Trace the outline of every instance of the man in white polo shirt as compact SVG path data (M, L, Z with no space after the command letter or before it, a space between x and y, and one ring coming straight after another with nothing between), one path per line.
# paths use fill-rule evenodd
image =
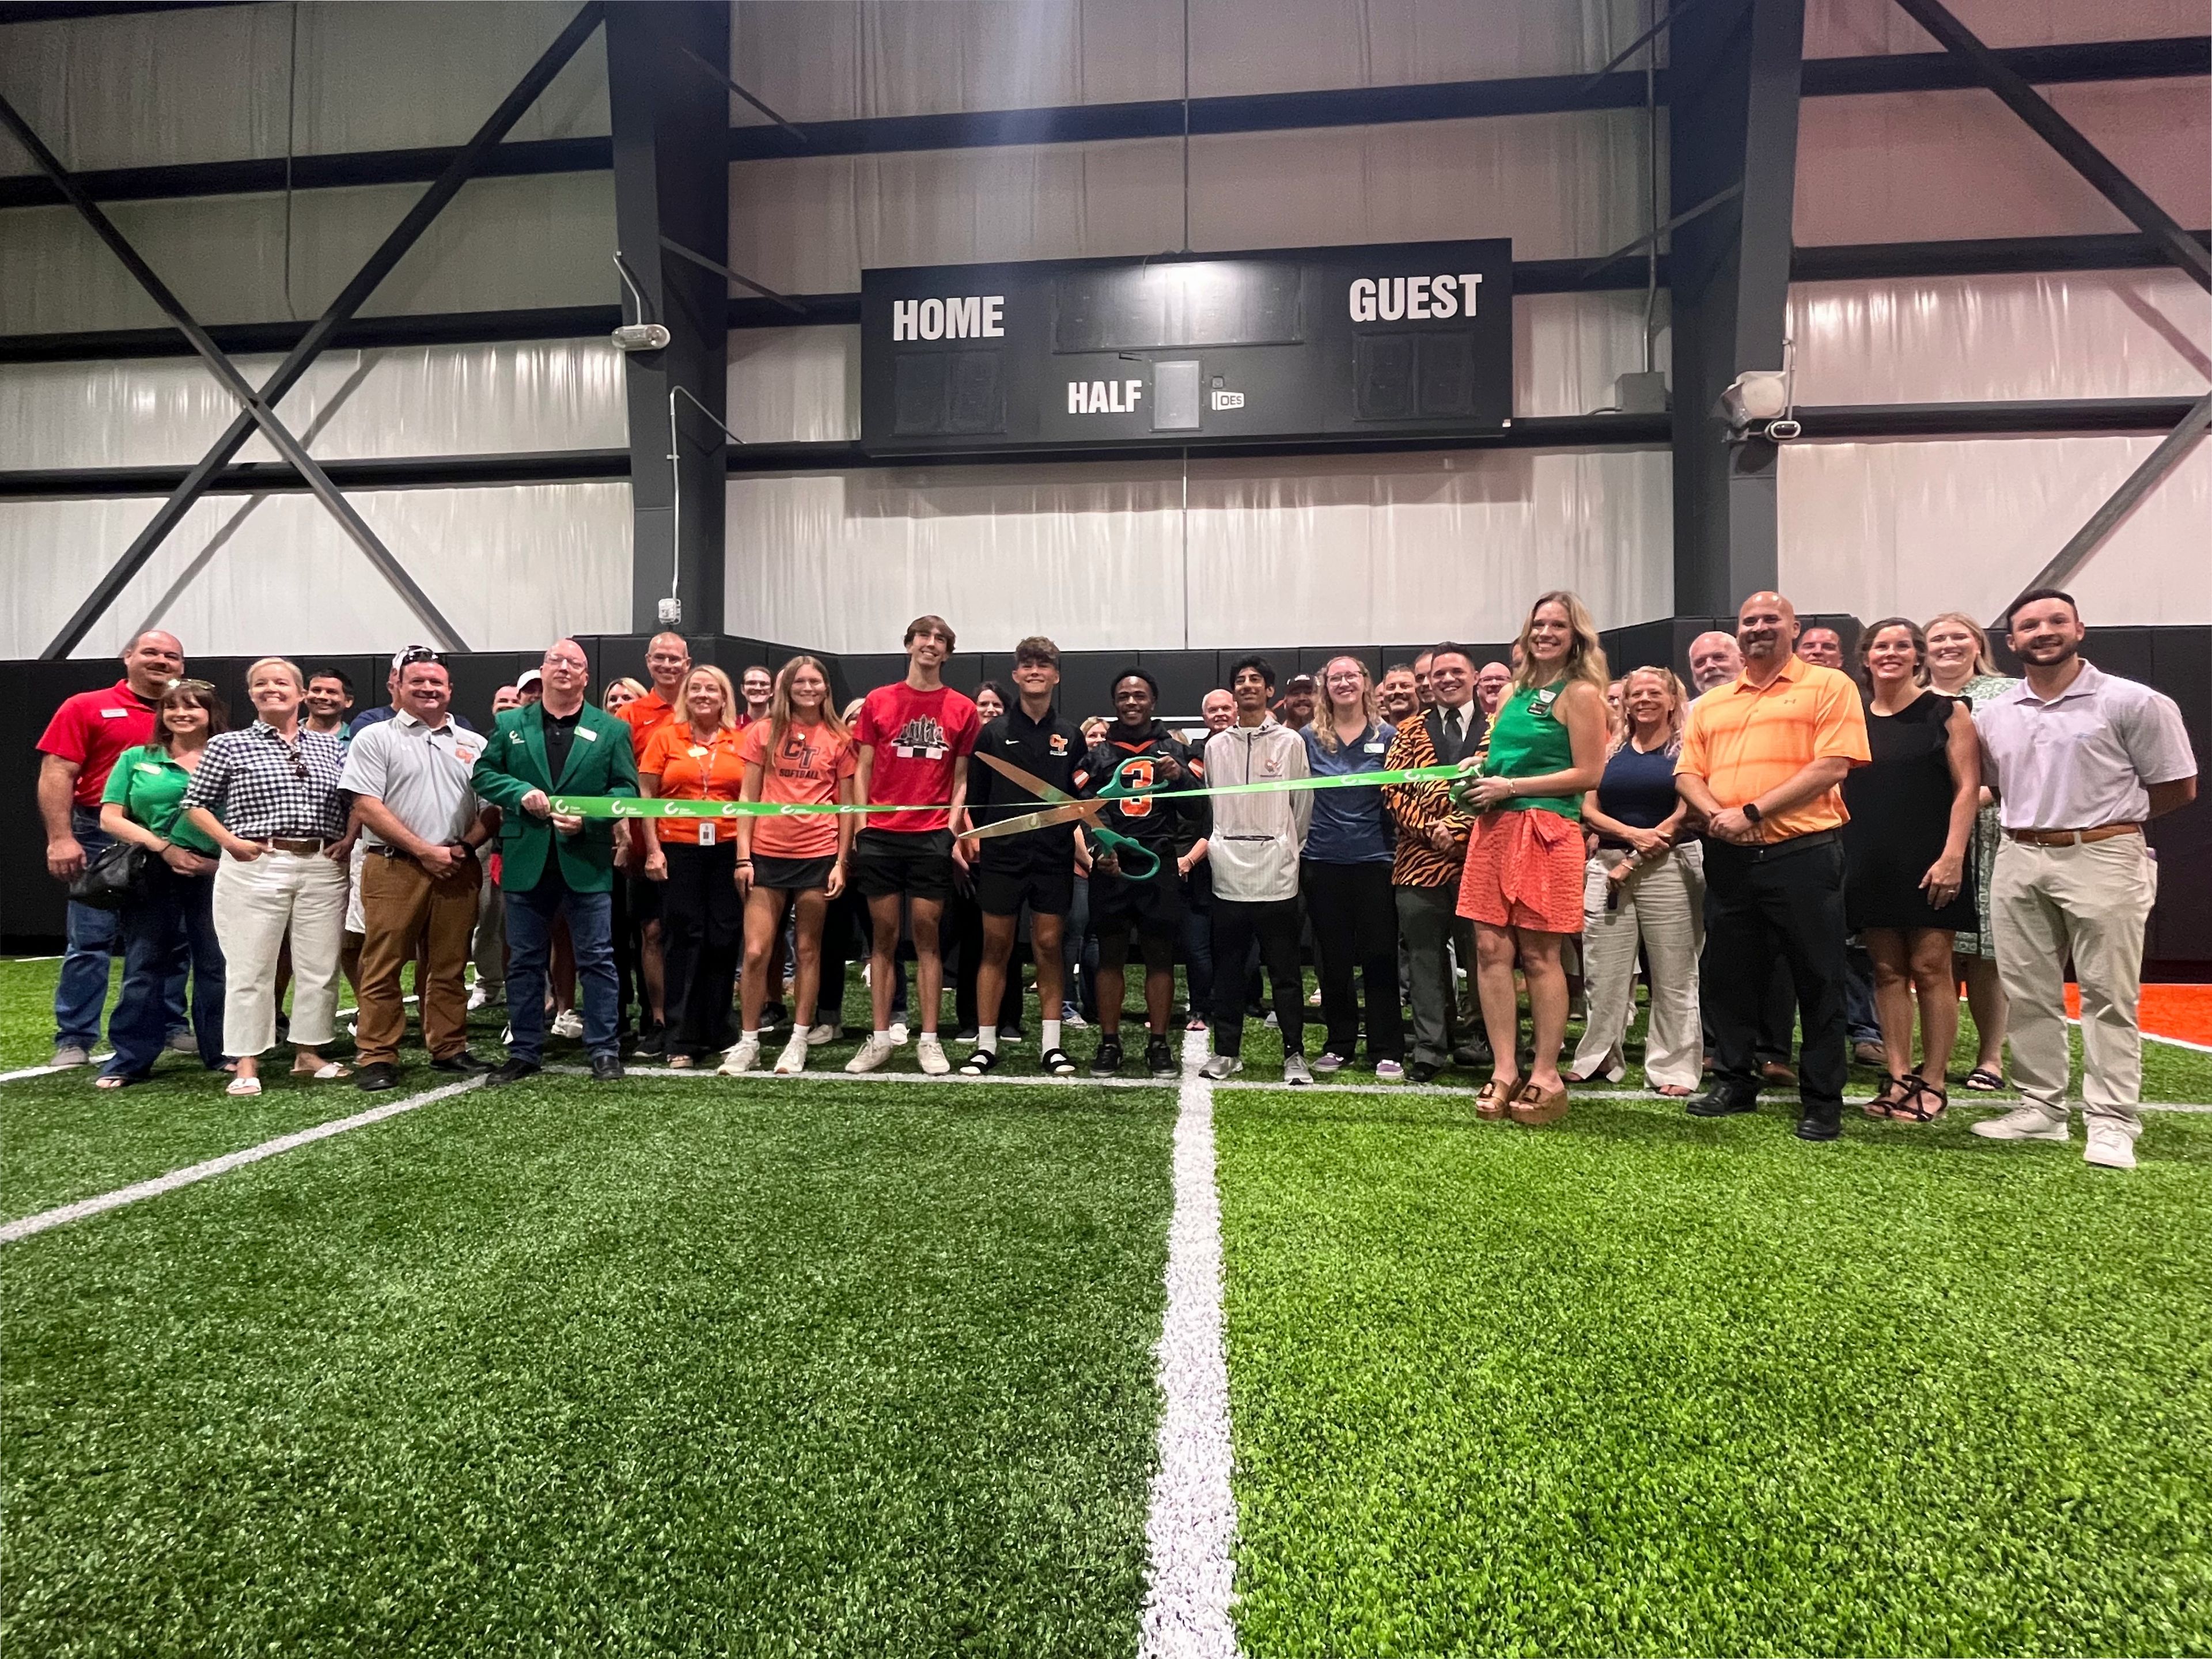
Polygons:
M2171 699L2141 684L2105 674L2078 655L2086 632L2071 596L2048 587L2025 593L2008 613L2008 644L2025 666L2025 679L1976 711L1986 783L1996 793L2002 836L1992 881L1991 909L2000 976L2009 1004L2013 1073L2025 1103L1972 1129L1987 1139L2067 1141L2069 1058L2063 994L2065 963L2071 957L2081 993L2087 1163L2132 1169L2140 1127L2141 1038L2137 1016L2144 927L2156 895L2156 869L2142 834L2145 822L2195 799L2197 767L2179 709Z
M450 684L446 667L426 652L401 668L394 718L360 730L349 747L339 786L354 797L365 850L359 887L364 924L360 972L357 1086L372 1092L395 1085L398 1043L404 1030L401 970L427 940L426 964L416 986L424 1039L434 1070L463 1074L484 1069L467 1051L465 970L482 878L477 851L497 827L498 812L480 804L471 775L484 740L459 726L450 713Z

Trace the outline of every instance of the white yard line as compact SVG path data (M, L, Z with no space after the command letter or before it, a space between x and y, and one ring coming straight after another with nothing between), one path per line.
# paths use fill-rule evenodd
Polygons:
M380 1105L344 1118L321 1123L252 1146L123 1188L0 1224L0 1245L9 1244L44 1231L147 1200L272 1157L408 1112L481 1086L484 1079L477 1076Z
M1139 1659L1235 1659L1238 1650L1231 1613L1237 1514L1231 1486L1231 1461L1223 1292L1222 1244L1212 1124L1212 1085L1197 1070L1207 1055L1206 1034L1194 1031L1186 1037L1173 1152L1174 1204L1165 1273L1166 1306L1158 1357L1162 1410L1147 1523L1148 1587L1139 1642Z
M52 1074L64 1070L88 1068L59 1067L50 1065L42 1065L0 1073L0 1084Z
M2141 1034L2143 1041L2157 1042L2199 1053L2212 1054L2212 1046L2145 1031ZM2078 1018L2069 1017L2067 1024L2078 1029L2081 1024Z

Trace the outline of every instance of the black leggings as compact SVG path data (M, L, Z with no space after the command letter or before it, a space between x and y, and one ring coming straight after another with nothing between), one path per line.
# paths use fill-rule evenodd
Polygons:
M1396 918L1389 862L1328 863L1307 861L1304 866L1304 893L1313 930L1328 1049L1349 1061L1353 1057L1359 1033L1361 1009L1353 985L1355 968L1364 977L1368 1060L1403 1060L1403 1023L1398 992Z
M1304 998L1302 963L1299 945L1299 905L1296 899L1255 902L1224 899L1217 891L1212 902L1212 939L1216 972L1212 1042L1215 1053L1233 1057L1240 1054L1248 987L1242 973L1224 970L1223 964L1243 963L1255 938L1273 990L1275 1011L1286 1057L1302 1052Z
M665 1011L672 1036L669 1052L697 1058L730 1045L732 991L743 939L743 904L734 884L734 842L704 848L682 843L663 844L667 864L662 911Z

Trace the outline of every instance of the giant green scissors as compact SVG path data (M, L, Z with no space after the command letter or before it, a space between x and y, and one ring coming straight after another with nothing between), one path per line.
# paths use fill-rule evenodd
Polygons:
M986 764L1049 805L1045 809L963 832L962 839L979 840L1009 836L1070 822L1081 823L1100 848L1120 861L1123 875L1138 881L1152 880L1160 871L1157 854L1140 842L1103 826L1098 820L1107 807L1116 801L1157 792L1157 784L1148 779L1144 788L1132 787L1126 776L1132 768L1150 761L1151 757L1133 757L1118 766L1112 778L1094 796L1079 800L1024 769L988 754L979 757Z

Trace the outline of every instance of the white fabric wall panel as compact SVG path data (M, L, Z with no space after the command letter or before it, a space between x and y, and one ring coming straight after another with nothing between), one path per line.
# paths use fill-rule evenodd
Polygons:
M137 629L157 623L175 633L197 653L247 654L266 651L378 653L422 636L422 625L314 498L303 494L204 499L126 589L76 655L112 655ZM474 648L530 648L564 632L623 632L629 621L631 506L628 484L587 483L349 493L353 503ZM158 507L156 499L0 501L0 658L35 657Z
M2001 610L2157 445L2156 437L2100 436L1792 444L1781 450L1779 481L1780 578L1801 611L1854 613L1865 620L1896 613L1920 618L1952 608L1987 618ZM2090 626L2212 624L2212 446L2200 444L2127 519L2069 583Z
M1190 243L1200 251L1510 236L1518 258L1598 256L1646 229L1646 124L1639 112L1609 112L1200 137L1190 147ZM1182 142L1151 140L739 162L731 167L731 264L769 286L795 293L851 292L866 267L1145 254L1182 246L1183 226Z
M622 448L627 442L622 359L602 337L591 339L331 351L321 356L278 407L287 422L319 459L503 453L580 448ZM0 367L0 453L21 469L189 465L197 462L234 418L238 406L196 357L22 364ZM250 383L262 385L280 360L252 355L234 360ZM275 453L258 434L241 453L243 461L274 459Z
M2204 33L2208 18L2203 0L1947 0L1950 9L1982 41L1995 47L2034 46L2078 42L2176 37ZM1930 52L1941 46L1890 0L1807 0L1803 52L1806 58Z
M417 184L299 192L294 198L290 243L290 302L287 304L285 201L281 193L111 204L107 211L122 231L203 324L315 317L349 281L423 191ZM483 179L468 184L363 307L363 315L612 303L620 289L610 260L615 242L612 174L598 173ZM15 209L0 216L0 334L161 326L165 321L151 301L70 207Z
M735 331L729 337L726 412L732 429L749 443L850 441L860 436L860 331L856 325ZM1617 376L1643 368L1644 295L1638 292L1527 295L1515 300L1515 413L1519 416L1575 415L1610 405ZM1657 362L1664 368L1668 360L1667 295L1659 295ZM0 369L0 434L7 433L7 370ZM611 415L619 430L621 389L617 368Z
M1181 471L1172 461L1068 465L1042 479L1034 466L878 470L735 479L727 486L728 632L815 641L833 651L883 650L912 615L932 610L952 616L968 647L1001 650L1040 630L1074 650L1288 644L1322 637L1344 644L1389 644L1454 632L1489 638L1511 631L1534 593L1548 586L1574 586L1608 627L1671 613L1669 461L1664 453L1486 451L1414 455L1193 462L1186 515Z
M1808 99L1801 108L1794 233L1799 246L2122 232L2130 223L1991 94L1978 89ZM2040 89L2051 104L2164 208L2189 228L2212 222L2212 107L2202 78L2061 85Z
M1902 279L1796 285L1791 292L1791 317L1796 346L1796 398L1802 404L1821 404L2201 395L2212 380L2212 297L2178 270L2148 270Z
M732 9L732 76L792 119L812 120L1179 98L1182 94L1183 9L1180 0L971 0L957 6L781 0L744 0ZM1457 0L1191 0L1190 92L1200 96L1574 73L1595 70L1639 32L1638 0L1486 0L1479 7ZM759 122L757 112L733 100L733 121Z
M460 143L482 123L574 11L565 1L384 4L303 4L298 9L296 104L291 81L295 7L246 5L29 22L0 27L0 88L68 167L79 170L281 156L287 152L288 119L295 155ZM605 51L596 40L586 44L511 133L518 140L608 132ZM32 161L9 138L0 136L0 173L35 172Z

